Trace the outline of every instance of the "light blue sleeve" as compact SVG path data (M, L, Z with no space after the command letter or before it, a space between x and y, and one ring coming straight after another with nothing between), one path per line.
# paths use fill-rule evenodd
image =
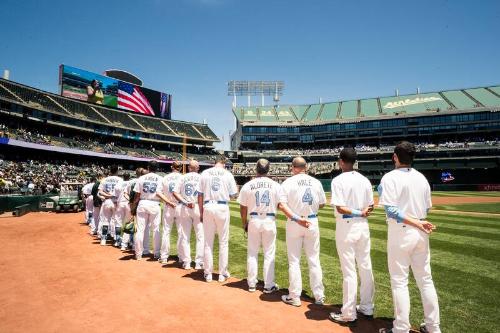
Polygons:
M399 207L386 205L384 207L386 213L389 218L393 218L394 219L399 223L403 223L405 216L404 212L401 211L397 208Z

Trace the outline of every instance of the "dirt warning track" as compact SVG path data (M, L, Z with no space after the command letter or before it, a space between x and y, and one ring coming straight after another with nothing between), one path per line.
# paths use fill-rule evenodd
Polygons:
M338 326L328 320L328 313L339 308L334 306L318 306L304 301L301 307L297 308L283 304L279 298L286 290L270 295L263 294L259 291L252 293L246 292L246 281L231 279L223 285L217 282L207 283L202 280L202 272L181 270L174 261L164 266L151 260L135 261L131 253L124 253L110 246L100 246L95 238L87 234L88 228L80 223L84 214L31 213L19 218L0 218L0 241L2 245L0 259L0 332L157 332L161 331L208 332L350 332L351 329ZM388 321L375 320L371 321L360 320L353 332L378 332L378 328L386 326Z

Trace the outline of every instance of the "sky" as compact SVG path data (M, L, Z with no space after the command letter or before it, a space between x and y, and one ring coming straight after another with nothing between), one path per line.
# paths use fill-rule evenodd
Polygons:
M172 119L206 122L223 141L217 148L229 149L228 132L234 129L234 117L231 110L232 99L227 94L227 82L231 80L284 80L285 86L281 104L305 104L330 101L393 95L396 88L400 94L415 93L418 86L422 92L500 84L500 1L427 1L287 0L99 0L71 1L1 0L0 5L0 32L0 70L9 69L11 80L53 92L58 92L58 65L65 64L100 73L111 67L126 70L140 77L146 87L173 94ZM237 104L246 105L246 98L241 97Z

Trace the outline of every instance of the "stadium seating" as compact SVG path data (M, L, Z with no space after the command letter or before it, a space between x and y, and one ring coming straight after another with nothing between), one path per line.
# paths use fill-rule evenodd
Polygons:
M259 120L262 122L274 122L278 121L278 117L277 117L275 112L274 107L259 107L258 110Z
M337 116L339 105L338 101L334 103L327 103L323 105L323 109L320 115L320 120L326 121L330 120L334 120L337 119Z
M154 132L167 135L176 135L160 121L157 119L151 117L143 116L135 116L134 114L133 119L135 120L139 123L149 132Z
M348 101L342 102L340 116L341 119L353 119L357 118L358 101L356 100L354 101Z
M451 107L438 93L427 93L423 94L407 95L398 97L380 98L380 100L383 112L387 114L404 114L419 113L431 110L446 110Z
M200 134L194 129L192 124L178 121L170 121L164 120L170 128L176 132L179 136L183 136L185 135L190 138L202 138Z
M380 115L381 111L379 107L377 99L372 98L374 99L367 99L361 100L361 111L360 116L363 117L376 117Z
M207 125L203 124L204 125L192 125L194 126L202 133L205 138L210 139L217 139L216 135L215 134Z
M500 105L500 97L497 96L493 94L489 91L483 88L477 88L473 89L469 89L465 90L465 91L484 106L495 106Z
M318 117L322 105L318 104L312 104L307 110L303 117L303 120L306 121L316 121Z
M470 109L476 107L476 103L471 99L460 91L446 91L441 93L453 104L456 109Z
M293 112L289 106L277 106L275 110L276 114L278 117L279 121L284 121L282 122L291 121L295 121L296 119L293 114Z

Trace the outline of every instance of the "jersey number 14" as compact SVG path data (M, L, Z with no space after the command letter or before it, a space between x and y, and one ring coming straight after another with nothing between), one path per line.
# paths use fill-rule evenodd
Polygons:
M269 206L270 204L270 195L269 190L267 190L263 192L262 196L260 196L260 192L259 191L255 192L256 206L259 207L261 203L262 204L265 204L265 206Z

